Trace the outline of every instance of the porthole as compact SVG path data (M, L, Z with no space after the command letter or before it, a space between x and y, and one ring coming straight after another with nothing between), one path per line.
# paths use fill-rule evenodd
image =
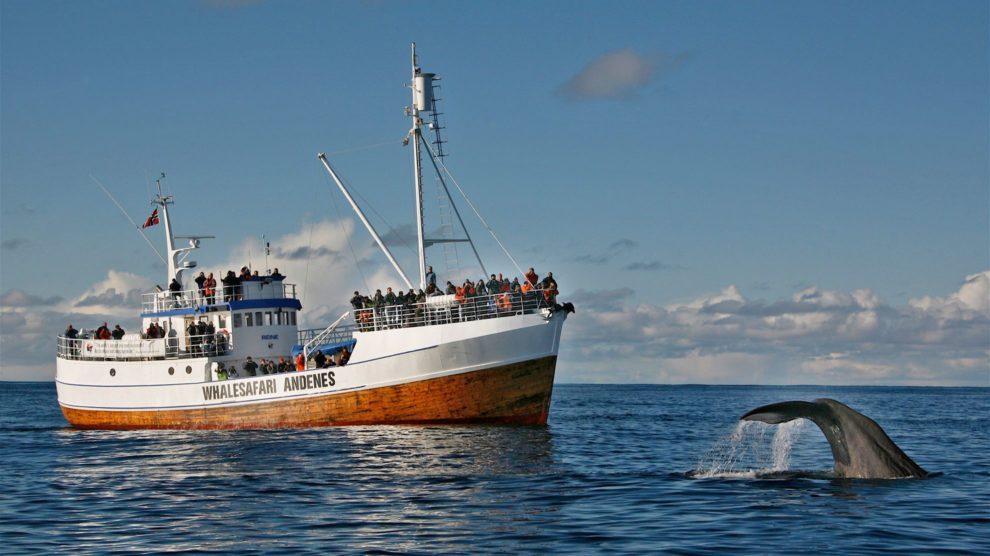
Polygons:
M192 368L191 366L187 366L186 369L185 368L187 374L191 374L192 372Z
M169 367L168 371L169 375L174 375L175 370L174 367Z
M116 375L116 370L113 368L111 368L109 372L110 376L112 376L112 377Z

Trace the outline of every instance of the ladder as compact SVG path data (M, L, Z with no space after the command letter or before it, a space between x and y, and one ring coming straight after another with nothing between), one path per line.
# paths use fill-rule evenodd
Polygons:
M303 355L306 361L309 361L309 356L313 349L328 342L337 327L345 318L349 316L350 311L346 311L335 321L303 346Z

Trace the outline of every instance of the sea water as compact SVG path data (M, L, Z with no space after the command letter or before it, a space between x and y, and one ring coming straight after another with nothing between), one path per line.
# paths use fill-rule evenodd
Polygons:
M630 386L557 385L549 424L544 427L474 426L381 426L257 431L81 431L68 428L58 409L53 385L0 383L0 553L79 553L187 551L222 553L572 553L576 552L773 553L990 553L990 389L813 387ZM921 480L841 480L830 475L833 457L817 426L802 420L778 427L737 421L744 412L769 402L835 398L876 420L902 449L935 477Z

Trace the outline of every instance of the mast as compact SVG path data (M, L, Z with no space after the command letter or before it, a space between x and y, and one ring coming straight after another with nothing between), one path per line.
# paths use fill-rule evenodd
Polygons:
M179 280L179 274L177 270L180 251L175 249L174 240L170 219L168 205L173 203L173 196L163 196L161 180L166 176L163 172L160 177L156 181L158 194L153 203L162 207L162 219L164 223L165 231L167 252L168 278L169 282L174 278Z
M409 113L414 123L410 132L412 136L415 189L415 201L419 274L420 289L426 289L426 275L424 230L421 159L420 142L422 122L419 111L431 109L432 102L425 102L432 99L432 74L422 74L416 62L416 46L414 41L411 46L412 50L412 72L411 85L413 97L412 107Z
M163 194L161 180L166 177L163 172L156 181L158 194L152 203L162 207L162 214L161 218L164 222L167 251L168 278L169 284L172 278L182 282L181 275L184 270L196 268L196 261L185 261L191 252L199 247L200 239L211 239L215 236L202 235L186 236L173 236L168 206L173 204L173 196ZM175 248L175 238L189 239L189 247Z
M329 163L324 153L319 153L318 158L345 197L368 231L402 279L408 288L413 289L413 286L373 226L368 220L360 208L351 196L349 191L340 179Z

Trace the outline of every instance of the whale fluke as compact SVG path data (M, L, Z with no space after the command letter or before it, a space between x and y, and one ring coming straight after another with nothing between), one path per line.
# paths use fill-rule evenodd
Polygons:
M801 418L812 420L823 432L831 447L836 475L845 478L878 479L911 478L922 478L928 476L927 472L918 465L895 444L875 421L836 400L828 399L818 399L813 402L792 401L770 404L754 409L742 416L741 420L759 421L770 424L778 424Z

